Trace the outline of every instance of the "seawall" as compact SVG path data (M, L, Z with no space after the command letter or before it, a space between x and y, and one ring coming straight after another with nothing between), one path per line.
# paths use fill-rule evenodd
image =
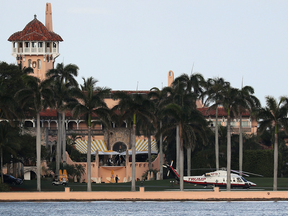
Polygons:
M0 192L0 202L10 202L14 201L18 202L23 201L237 201L260 200L288 200L288 191L219 191L219 188L217 188L213 191L176 191L146 192L144 187L140 187L140 190L135 192L76 192L70 191L70 187L66 187L64 192Z

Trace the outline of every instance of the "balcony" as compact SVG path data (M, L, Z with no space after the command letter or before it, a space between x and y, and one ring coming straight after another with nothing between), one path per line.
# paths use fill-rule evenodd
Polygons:
M38 47L25 47L23 53L23 48L13 48L12 51L12 55L16 55L17 56L18 54L27 55L36 55L34 54L38 55L53 54L59 54L57 50L57 48L52 48L52 53L51 50L49 47L45 49L46 48L41 47L37 48Z

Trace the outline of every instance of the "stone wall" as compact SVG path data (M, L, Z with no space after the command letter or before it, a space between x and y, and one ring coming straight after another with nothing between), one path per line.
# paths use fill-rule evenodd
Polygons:
M105 130L104 135L104 140L109 150L112 149L114 144L118 142L122 142L122 143L126 144L128 150L132 148L130 140L131 135L130 137L131 130L126 128L111 128L113 129ZM108 139L108 134L109 136L109 142Z

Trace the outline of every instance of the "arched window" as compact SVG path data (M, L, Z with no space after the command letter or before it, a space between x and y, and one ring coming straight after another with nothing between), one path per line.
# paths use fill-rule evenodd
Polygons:
M39 58L37 61L37 69L41 69L41 60Z
M127 147L126 144L125 144L122 142L118 142L114 144L113 147L113 151L118 151L116 152L122 153L122 152L126 151Z
M28 61L28 67L32 67L32 60L30 58Z

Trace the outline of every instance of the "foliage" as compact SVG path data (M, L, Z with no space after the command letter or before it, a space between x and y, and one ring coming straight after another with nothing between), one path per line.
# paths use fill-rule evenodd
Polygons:
M86 162L87 160L87 155L85 154L80 153L74 146L68 144L67 147L67 149L66 149L72 161L79 162Z
M243 170L249 172L258 174L262 175L266 177L272 177L273 175L273 150L246 150L244 151L243 162Z
M2 182L0 177L0 192L5 192L9 191L9 186L7 184L3 183Z
M86 173L85 172L85 168L80 164L71 165L67 164L64 167L63 163L60 163L60 169L62 170L66 169L68 177L74 179L75 175L78 178L80 178L82 174ZM56 163L55 162L51 162L47 164L48 166L48 170L52 171L55 175L56 165Z
M150 179L147 179L148 175L148 173L153 172L153 179L156 179L157 173L158 172L160 171L156 169L151 169L147 170L143 173L141 177L143 178L141 179L148 180Z

